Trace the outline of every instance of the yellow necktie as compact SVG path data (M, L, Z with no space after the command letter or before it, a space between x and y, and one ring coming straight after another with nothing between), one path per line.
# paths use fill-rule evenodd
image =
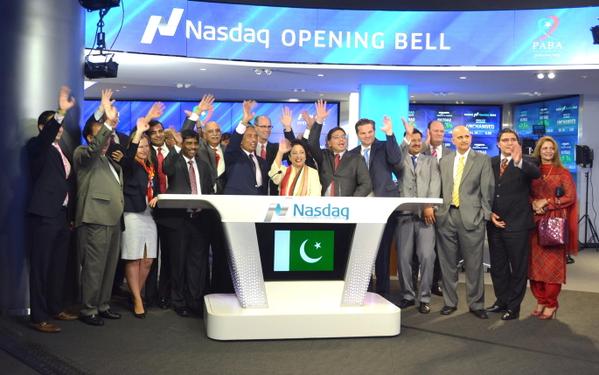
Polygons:
M460 202L459 197L459 190L462 176L464 168L464 156L460 156L456 172L454 179L453 191L452 192L452 205L459 207Z

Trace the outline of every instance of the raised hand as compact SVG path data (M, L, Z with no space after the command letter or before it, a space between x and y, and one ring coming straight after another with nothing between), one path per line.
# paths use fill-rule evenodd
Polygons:
M141 137L141 134L145 132L150 128L149 121L147 121L147 118L141 117L143 118L138 118L136 124L137 129L136 132L136 136L138 133Z
M104 112L106 117L106 121L110 126L114 127L117 125L119 116L118 112L116 108L113 104L111 104L105 107L104 108Z
M316 110L315 121L320 124L323 124L325 119L328 117L330 110L328 112L326 108L327 106L327 102L322 99L319 99L315 104Z
M215 99L215 97L211 94L204 94L200 102L197 107L194 108L194 110L198 115L205 111L208 111L213 109L213 103Z
M522 148L520 144L521 143L516 143L513 147L511 155L515 166L517 164L522 160Z
M243 103L243 112L242 123L246 125L254 118L255 114L253 110L257 103L253 100L244 100Z
M302 119L306 122L307 129L311 129L314 123L315 123L315 119L306 111L302 111L301 114Z
M75 99L69 94L71 93L71 89L67 86L63 86L60 88L59 95L59 110L63 115L70 109L75 105Z
M168 129L172 130L173 136L177 145L181 145L183 141L182 138L181 134L171 125Z
M280 121L284 128L284 131L288 132L292 130L292 112L289 108L285 106L282 110L282 114L280 120Z
M159 118L164 112L165 106L163 103L159 102L155 102L146 114L145 119L148 122L152 120L152 119Z
M282 154L289 152L291 149L291 144L288 139L282 138L279 143L279 147L278 151Z
M393 135L393 127L391 118L387 116L384 116L383 121L383 127L381 127L381 130L383 130L385 134L389 136Z
M108 106L112 105L113 101L111 100L113 92L111 89L105 89L101 91L101 108L104 109Z
M414 127L413 123L409 123L406 119L402 117L401 119L406 132L406 136L411 136L413 132L414 128Z

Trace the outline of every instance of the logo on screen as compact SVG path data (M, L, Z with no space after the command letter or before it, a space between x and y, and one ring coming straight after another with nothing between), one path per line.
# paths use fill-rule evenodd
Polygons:
M169 18L168 21L164 22L162 16L152 15L149 19L147 24L143 35L140 42L143 44L152 44L157 31L161 36L174 36L178 27L184 11L184 9L180 8L173 8L173 9Z
M334 271L334 231L330 230L275 230L274 234L275 238L274 245L274 271L284 272L287 271Z
M533 49L539 51L553 51L562 49L562 45L561 41L557 40L553 34L554 34L557 29L559 25L559 18L556 16L547 16L549 17L544 17L537 20L537 30L540 36L533 41L532 46Z
M278 203L276 204L272 203L274 204L270 204L264 221L267 222L271 222L274 215L279 216L284 216L286 215L289 208L285 206Z

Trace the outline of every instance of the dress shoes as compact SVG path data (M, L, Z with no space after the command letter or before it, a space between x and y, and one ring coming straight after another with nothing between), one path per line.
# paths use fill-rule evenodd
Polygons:
M174 309L178 316L179 315L181 317L190 317L191 315L190 310L185 307L179 307Z
M40 332L47 333L57 333L61 331L61 328L56 325L53 324L45 321L37 323L31 323L31 327L35 329Z
M166 298L160 298L160 299L158 302L158 307L164 310L164 309L168 309L170 306L169 300Z
M141 313L139 313L133 312L133 314L136 318L141 319L145 319L146 315L146 313L145 312Z
M501 317L501 320L514 320L519 318L519 313L509 309L507 309Z
M441 287L437 284L436 284L431 287L431 293L438 296L443 296L443 293Z
M64 321L70 321L77 320L78 318L78 316L74 314L69 313L65 311L63 311L53 317L55 318L53 319Z
M404 308L405 308L416 305L414 300L402 299L399 304L399 307L403 309Z
M470 313L471 313L480 319L488 319L488 317L487 312L483 309L473 310L475 309L470 309Z
M505 312L506 310L506 308L496 303L491 306L487 308L486 307L486 312L491 313L498 313Z
M430 304L428 303L421 302L419 306L418 311L423 314L427 314L430 313L431 309Z
M455 312L458 309L455 307L447 306L443 306L443 307L440 312L441 315L449 315Z
M93 315L81 315L79 316L79 320L86 324L94 326L102 326L104 325L104 321L100 316L96 314L91 314Z
M121 318L121 314L114 312L109 309L108 310L102 311L99 312L99 315L104 318L114 320L119 319Z

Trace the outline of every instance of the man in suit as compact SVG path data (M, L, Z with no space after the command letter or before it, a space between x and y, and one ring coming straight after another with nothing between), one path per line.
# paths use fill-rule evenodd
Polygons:
M534 228L533 212L529 203L529 193L531 181L541 176L539 168L533 161L523 157L518 135L513 129L505 128L500 131L497 138L500 155L493 157L491 161L495 180L495 193L493 201L491 220L487 225L487 230L491 263L491 275L496 298L496 302L486 311L502 313L501 320L513 320L519 317L520 306L526 291L529 252L530 248L529 238L530 230Z
M399 217L397 227L398 249L398 268L400 272L400 308L404 308L414 305L416 300L415 290L419 290L419 312L425 314L430 312L431 287L435 257L435 216L433 207L428 206L420 212L402 212ZM411 135L409 148L400 165L399 188L399 196L404 197L436 198L440 196L441 185L438 165L436 159L431 156L422 154L422 133L415 128ZM420 289L415 285L412 275L412 262L415 252L420 266Z
M267 161L256 155L256 150L258 139L256 127L248 125L254 116L252 110L255 106L255 101L249 100L243 101L243 118L236 128L231 137L230 142L225 151L225 162L227 166L227 182L224 190L224 194L238 195L267 195L268 175L267 177L268 168Z
M348 152L361 155L367 166L372 184L374 196L379 197L399 197L397 185L393 180L394 166L400 163L402 159L402 152L393 133L392 123L389 118L385 116L383 130L386 136L386 141L381 141L375 138L375 121L368 119L360 119L355 125L355 131L361 144ZM376 292L386 295L389 291L389 256L395 230L397 219L396 213L392 213L386 224L379 247L375 264L376 284Z
M347 151L347 136L344 130L339 127L332 128L327 135L327 149L321 149L319 140L324 122L329 113L326 109L326 101L320 100L316 102L316 114L314 123L304 133L305 138L307 135L309 149L318 165L323 196L368 196L372 191L372 184L366 163L359 153L352 153ZM308 122L309 127L311 122Z
M422 153L426 155L430 155L434 157L438 163L441 158L451 152L450 148L444 146L444 141L445 127L439 120L431 120L427 126L427 133L426 142L423 148ZM431 289L431 293L442 297L442 289L439 284L441 280L441 272L438 255L435 259L432 283ZM438 254L437 246L434 253ZM415 267L416 271L419 267Z
M170 296L172 305L176 313L182 317L190 317L190 311L195 311L199 316L203 313L202 305L206 287L208 260L208 245L206 221L207 215L205 210L181 209L163 209L158 220L166 229L164 239L170 252L169 257L170 264L171 286ZM187 129L181 132L182 144L180 154L171 149L163 164L163 171L168 177L168 185L167 194L214 194L214 183L208 164L198 157L199 136L195 131Z
M74 208L73 181L70 162L59 144L63 131L61 124L68 110L74 106L75 102L68 87L64 86L60 89L58 111L45 111L39 116L38 123L39 135L29 140L25 146L29 160L29 169L31 180L31 192L27 209L31 244L29 251L31 324L33 328L41 332L49 333L60 332L61 328L49 321L52 316L58 320L74 320L78 317L64 311L64 283L70 239L69 223L72 218L72 206Z
M104 124L95 123L84 129L84 135L89 145L76 148L74 155L74 166L77 177L77 206L75 222L78 232L79 251L82 263L81 277L82 299L83 307L80 312L80 320L87 324L98 326L105 324L102 318L111 319L120 319L120 314L111 311L109 303L115 271L120 252L121 223L124 205L121 167L106 155L114 129L118 120L118 113L111 103L104 107L106 120Z
M445 304L441 311L441 315L448 315L457 310L458 297L457 293L458 273L456 261L459 254L463 256L466 279L467 302L471 313L482 319L489 318L484 308L484 289L482 260L485 231L485 221L490 220L494 186L494 179L490 159L487 155L473 151L470 147L472 140L469 130L464 126L456 126L452 133L452 141L457 150L443 157L439 163L441 178L443 203L437 212L437 240L439 244L439 255L444 287L443 296Z
M257 137L256 149L255 150L256 154L263 159L266 160L267 170L269 170L277 154L279 145L276 143L269 142L269 138L272 132L273 127L270 118L264 115L259 115L254 118L254 126L256 131ZM267 187L267 195L279 195L278 186L273 181L269 179Z

